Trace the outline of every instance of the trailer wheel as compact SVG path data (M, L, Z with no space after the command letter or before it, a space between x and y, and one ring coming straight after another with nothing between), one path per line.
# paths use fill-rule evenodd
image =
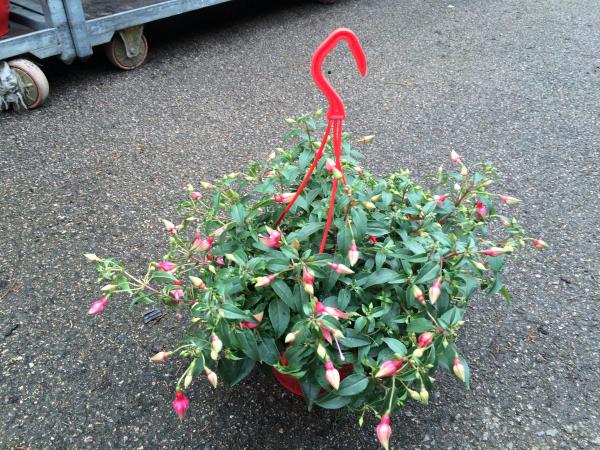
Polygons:
M40 106L47 99L49 92L49 85L48 80L41 69L37 65L30 61L25 59L16 59L8 62L9 65L18 76L23 84L22 94L24 103L28 109L34 109Z
M141 34L140 48L136 56L128 57L125 44L122 37L119 33L115 33L110 42L105 45L105 50L108 60L115 66L123 70L131 70L140 66L146 59L148 52L148 44L145 35Z

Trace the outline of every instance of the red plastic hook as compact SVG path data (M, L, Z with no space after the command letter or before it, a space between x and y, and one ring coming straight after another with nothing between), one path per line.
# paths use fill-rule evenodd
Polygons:
M345 109L342 99L322 73L322 66L323 62L327 56L342 39L346 41L354 57L362 77L366 76L367 65L366 56L356 34L347 28L339 28L330 34L316 50L313 56L311 66L312 77L319 88L327 98L330 106L327 115L328 120L345 119Z
M331 33L316 50L312 58L311 69L312 75L316 84L326 96L329 102L329 109L327 114L328 122L319 150L315 154L313 162L297 191L276 222L276 226L281 222L304 189L323 154L330 132L333 134L333 149L336 167L342 175L342 183L346 186L346 180L343 171L341 161L342 131L345 112L344 104L339 95L322 73L322 64L327 55L333 50L339 41L345 40L353 54L361 75L365 77L367 65L366 57L357 37L350 29L340 28ZM333 180L330 200L330 204L319 252L324 253L329 230L332 223L338 182L337 178Z

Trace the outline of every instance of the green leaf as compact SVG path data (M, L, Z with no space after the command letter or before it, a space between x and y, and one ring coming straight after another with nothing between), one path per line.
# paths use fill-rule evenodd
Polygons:
M364 391L367 387L369 382L368 378L361 374L351 374L345 378L341 381L337 395L342 396L353 396L358 394Z
M255 336L249 329L246 328L237 333L238 338L241 344L241 350L249 357L259 362L261 358Z
M419 272L416 279L415 283L419 284L428 282L436 278L440 272L440 266L437 262L433 261L424 266Z
M159 282L170 282L178 280L175 276L169 273L162 271L155 271L152 275L150 279L150 281Z
M311 410L314 403L318 397L321 389L320 385L307 376L300 381L300 385L301 385L305 400L307 404L309 411Z
M386 337L387 338L383 338L383 340L391 350L395 353L397 353L403 356L407 354L407 349L405 345L400 341L394 338Z
M285 331L289 323L290 317L290 308L283 301L279 299L275 299L270 302L269 307L269 317L274 329L276 338L280 337Z
M282 301L289 307L294 310L296 309L295 301L291 290L285 282L281 280L276 280L270 284L273 290Z
M371 286L393 282L398 280L402 278L400 274L390 269L386 268L382 268L372 273L368 276L357 281L357 284L365 289Z
M350 348L355 348L364 346L370 344L370 340L368 338L364 337L346 337L340 341L340 343L343 347Z
M294 239L298 239L300 241L304 241L313 234L320 230L324 227L324 223L316 222L311 222L303 227L298 231L291 233L287 236L287 240L290 241Z
M336 395L332 393L328 393L330 394L325 395L316 401L315 403L321 407L325 409L338 409L344 407L352 400L348 397L343 397Z
M248 313L243 311L236 306L230 303L223 303L221 306L221 312L223 317L227 319L251 321L255 321L254 317Z
M363 208L357 206L351 209L351 214L353 223L356 228L356 240L357 238L360 242L366 233L367 227L367 217L366 213Z
M407 333L421 333L427 331L433 330L433 323L428 319L422 317L414 320L409 323L407 327Z
M230 385L234 385L238 383L248 376L252 371L255 365L255 361L248 358L242 358L244 359L234 360L224 359L219 362L219 373L225 382Z
M279 351L275 342L273 338L267 337L263 337L259 344L258 349L260 356L260 360L265 363L272 366L278 363L280 359Z
M235 222L238 225L242 226L244 225L244 221L248 214L246 208L240 203L238 203L233 206L230 213L231 217Z

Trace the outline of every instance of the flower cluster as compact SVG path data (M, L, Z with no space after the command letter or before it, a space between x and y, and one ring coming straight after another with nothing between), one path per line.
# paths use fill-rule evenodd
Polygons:
M359 166L361 155L344 135L342 167L347 186L334 203L334 218L323 253L318 252L330 207L329 192L339 170L331 160L321 160L301 195L294 194L320 143L315 138L322 125L319 113L288 120L292 125L287 148L278 148L264 163L254 162L242 173L232 173L213 183L202 182L200 191L189 185L187 198L177 206L182 216L177 222L163 221L170 250L142 276L131 275L122 261L88 254L100 273L102 297L91 305L90 314L102 313L113 296L125 292L137 303L158 303L189 313L190 323L180 344L149 358L159 363L177 356L188 363L177 383L173 409L182 418L191 404L184 391L201 375L215 388L220 380L233 385L245 379L257 363L269 365L299 382L309 409L316 405L327 409L347 408L361 417L370 412L381 418L375 434L386 449L392 433L391 415L410 400L427 404L437 368L446 369L467 386L471 377L467 362L455 342L470 298L478 291L510 299L502 278L506 258L530 241L538 249L547 245L543 240L527 238L516 220L505 216L506 208L519 202L515 197L489 192L496 174L489 164L469 170L456 150L451 153L450 170L440 169L427 189L413 182L408 171L395 172L378 179ZM279 227L273 226L285 206L291 209ZM360 144L372 142L372 135L355 141ZM331 142L326 142L325 151L331 153Z

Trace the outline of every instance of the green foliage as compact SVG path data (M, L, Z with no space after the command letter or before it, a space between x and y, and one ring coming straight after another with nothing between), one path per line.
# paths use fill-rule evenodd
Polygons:
M333 179L322 158L300 197L276 231L272 229L285 205L274 200L279 195L295 192L315 154L323 125L318 118L307 115L295 119L284 148L276 149L265 163L252 162L243 173L232 173L211 184L203 183L201 199L192 187L178 208L181 217L175 230L168 234L170 249L163 259L177 265L173 270L161 270L153 261L143 277L130 276L122 263L111 258L96 261L106 297L124 292L136 302L153 302L191 311L191 322L185 340L174 352L199 364L193 367L210 367L229 383L239 383L257 363L268 364L300 380L308 404L381 414L399 409L414 392L431 389L433 372L440 367L453 373L453 361L458 357L465 367L465 384L469 382L469 369L454 342L469 301L478 290L510 299L502 278L506 255L523 246L526 238L518 223L498 214L497 195L487 191L496 174L490 165L482 165L473 173L460 163L447 170L440 169L427 189L415 183L406 170L378 178L357 166L362 156L344 135L343 166L349 189L339 189L325 253L318 252L327 215ZM324 361L331 360L337 368L352 366L336 391L325 379ZM390 376L374 377L385 361L402 361L402 366ZM332 262L352 268L353 274L338 273L331 268ZM422 333L432 333L433 340L422 348L417 344ZM360 255L354 266L348 252L354 242ZM500 256L486 256L484 250L495 246L502 250ZM213 334L224 346L215 352ZM308 272L315 275L312 284L302 277ZM325 155L332 155L331 142L327 143ZM177 297L174 292L180 288L185 295ZM439 294L431 287L439 282Z

